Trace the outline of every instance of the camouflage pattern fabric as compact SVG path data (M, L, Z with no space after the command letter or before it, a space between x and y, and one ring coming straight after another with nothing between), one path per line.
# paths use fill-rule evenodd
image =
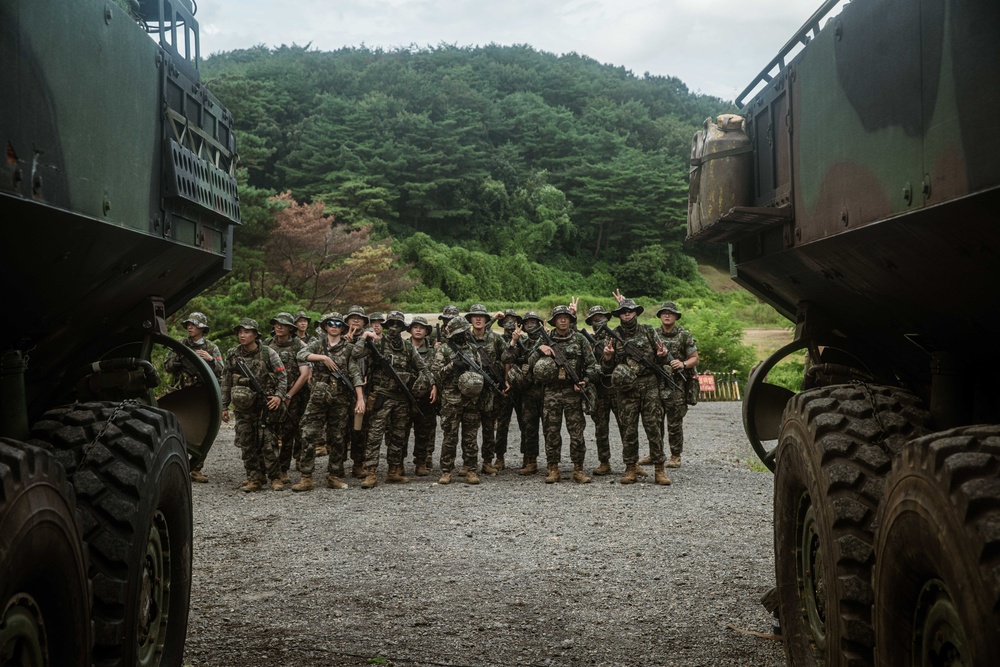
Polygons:
M404 439L403 459L406 455L405 443L408 443L411 427L414 435L414 442L412 452L414 465L423 465L429 456L433 455L437 430L437 415L440 405L440 401L433 404L429 402L429 396L418 397L418 405L424 416L419 415L416 411L412 411ZM434 361L434 347L425 339L422 345L414 348L424 361L427 368L432 370Z
M275 427L279 442L278 459L281 472L288 472L293 458L300 459L303 443L301 421L308 403L310 392L308 385L304 385L290 400L287 407L287 417ZM308 362L298 360L298 354L307 347L301 340L293 335L284 343L279 342L275 336L269 339L264 343L279 354L288 374L288 385L289 391L298 380L302 372L301 366L309 366Z
M261 397L256 396L252 405L247 408L234 410L235 421L234 436L235 444L240 448L247 478L262 483L267 479L277 479L280 475L277 457L277 437L274 427L267 418L267 410ZM227 351L223 372L222 393L223 408L227 409L231 402L234 388L247 388L250 382L240 374L235 362L238 357L244 360L268 395L285 396L287 389L287 373L278 354L268 347L258 344L256 350L248 353L241 345Z
M299 468L302 473L312 475L315 469L316 445L328 444L328 472L342 476L343 463L346 455L345 447L356 399L355 395L335 379L321 361L313 364L313 381L308 402L301 423L303 446ZM326 336L310 344L299 353L299 360L303 361L311 354L329 356L355 386L361 385L362 380L359 366L352 360L353 346L343 338L334 346L330 345Z
M458 358L449 345L443 344L435 352L433 371L441 403L442 429L443 439L440 463L442 472L450 471L453 467L457 451L460 428L464 466L474 467L478 465L479 450L477 441L479 429L482 423L481 407L484 393L476 398L465 397L458 388L458 380L465 368L457 368L455 363ZM457 346L467 355L478 363L482 361L479 357L479 346L467 341Z
M508 448L509 433L512 416L516 414L519 429L523 431L522 420L522 401L521 392L512 387L505 399L496 401L496 424L495 457L504 457ZM511 331L505 331L502 335L503 350L500 358L501 364L505 364L512 337ZM505 314L516 316L520 320L515 311L509 309Z
M538 457L540 448L539 430L541 425L543 406L544 388L538 384L531 384L528 388L520 392L518 396L521 407L519 424L521 428L521 444L520 449L523 457ZM506 364L519 365L528 377L530 376L529 356L540 340L540 335L537 331L534 335L528 333L524 345L506 346L501 360Z
M173 375L172 389L180 389L201 384L192 362L182 358L175 351L169 350L164 360L164 369ZM223 363L221 352L216 344L203 337L197 342L192 342L189 337L180 340L187 347L195 351L204 350L212 356L213 362L209 364L217 379L221 378Z
M680 456L683 450L684 439L683 430L683 420L688 410L683 389L685 378L683 372L673 372L673 378L682 389L674 389L665 383L661 383L660 396L664 408L665 426L671 455ZM662 327L657 332L659 338L663 340L671 356L684 362L697 351L696 344L691 332L676 323L671 332L665 332Z
M601 368L596 385L596 398L591 416L595 429L595 436L599 462L610 462L610 416L614 412L616 423L620 425L617 396L618 390L611 386L611 373ZM595 361L599 362L603 357L603 346L608 336L603 329L602 333L594 335L599 345L590 348L595 356ZM592 313L596 311L604 315L604 309L598 306L590 309Z
M505 347L503 336L486 329L482 338L477 338L474 333L470 332L475 343L479 349L479 359L483 367L500 386L504 386L504 375L501 360ZM492 402L490 409L481 411L482 443L482 459L490 462L494 459L496 452L497 417L505 401L500 401L490 389L484 388L483 392L492 395Z

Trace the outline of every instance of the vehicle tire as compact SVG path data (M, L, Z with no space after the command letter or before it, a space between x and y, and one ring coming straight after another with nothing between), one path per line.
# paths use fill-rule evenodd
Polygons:
M5 665L74 665L82 667L90 664L91 631L90 618L90 589L87 573L86 551L76 522L73 492L60 465L44 449L7 439L0 439L0 660Z
M93 599L92 616L95 634L93 663L100 666L180 665L186 631L191 582L192 506L188 462L183 435L172 413L136 404L82 403L51 410L33 428L32 437L50 443L69 473L77 495L78 512L89 552Z
M897 388L863 384L827 386L797 394L789 402L784 413L777 448L774 496L775 558L780 617L787 660L791 667L872 665L874 640L871 616L874 518L882 495L882 481L890 469L892 458L907 440L926 433L929 416L915 396Z
M907 444L895 462L886 483L886 496L879 513L876 545L877 563L874 574L876 653L881 665L1000 665L1000 427L993 425L962 427L924 437Z

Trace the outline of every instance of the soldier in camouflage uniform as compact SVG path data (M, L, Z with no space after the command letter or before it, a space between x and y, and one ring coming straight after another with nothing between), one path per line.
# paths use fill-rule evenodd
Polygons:
M521 401L520 390L512 387L507 379L507 374L510 364L502 361L505 382L501 385L506 387L506 396L504 400L494 399L499 405L497 409L495 460L493 466L498 472L506 467L505 456L508 446L509 433L512 416L516 414L518 425L521 426ZM502 337L504 354L512 341L514 333L523 322L522 318L512 308L502 312L498 312L495 317L500 322L503 329Z
M509 368L508 375L513 390L519 393L521 405L521 451L523 460L522 467L517 472L523 475L532 475L538 472L537 460L539 453L539 431L542 415L544 392L544 387L539 383L534 382L528 360L531 353L541 340L542 318L534 311L529 311L523 316L522 325L516 327L506 348L502 360Z
M405 483L410 480L403 475L403 459L412 407L406 394L415 385L430 386L433 382L423 359L413 346L402 339L401 335L406 326L404 313L392 310L386 318L382 336L373 331L363 333L364 343L356 345L351 359L359 360L367 358L370 365L369 399L373 404L370 412L365 464L366 476L360 487L371 488L377 485L377 471L383 438L386 442L388 471L386 481L392 483ZM395 371L399 381L390 374L378 357L387 361Z
M223 422L229 422L229 404L233 403L235 419L235 443L241 450L247 478L240 490L248 492L260 490L268 478L274 490L283 490L277 458L277 439L274 426L283 412L282 407L287 388L287 373L277 353L269 347L260 344L260 337L257 321L245 317L234 329L240 344L228 351L224 363L222 385ZM267 395L266 399L252 390L250 379L242 374L237 364L238 358L243 360Z
M362 412L362 416L349 422L347 436L350 443L350 456L352 460L352 477L362 480L365 476L364 465L368 417ZM358 343L363 332L368 327L369 319L365 312L364 308L358 305L351 305L348 310L345 320L348 326L348 330L344 337L349 343L354 344ZM359 367L359 371L363 382L368 375L367 360L363 360ZM363 388L363 392L367 398L367 388Z
M330 488L343 489L348 487L341 479L344 473L345 446L352 414L358 410L365 411L361 372L356 362L352 361L354 345L344 337L348 327L340 313L332 312L323 316L320 322L324 337L311 343L299 352L298 361L312 364L312 391L302 421L304 443L300 466L303 478L291 488L294 492L307 491L315 487L312 478L315 468L316 447L319 442L329 446L327 483ZM340 375L342 379L338 379L333 373Z
M444 333L448 342L436 349L433 370L441 402L443 440L440 464L442 473L439 479L439 484L450 484L461 428L463 467L468 469L464 480L469 484L479 484L479 478L476 471L478 460L478 446L477 439L483 403L490 398L483 395L483 379L463 362L452 346L465 354L471 360L480 365L479 348L471 339L471 326L464 318L454 317L449 321Z
M503 338L488 328L492 323L490 315L483 304L474 304L464 318L472 325L471 338L480 349L481 366L501 388L506 384L505 375L501 358L504 348ZM482 459L482 473L496 476L497 470L493 464L496 451L496 434L497 416L501 401L491 392L492 400L485 402L490 409L481 411L482 443L481 447ZM458 474L462 476L465 472L464 467Z
M377 336L381 336L383 331L384 325L386 318L381 312L373 311L368 317L369 323L369 327Z
M288 473L293 456L299 463L302 449L302 435L300 425L309 397L309 382L311 375L310 363L298 359L299 353L307 347L295 333L297 329L290 313L281 312L269 321L275 334L264 343L278 353L288 373L288 389L285 401L287 416L275 427L280 443L278 454L279 468L281 472L280 481L284 484L289 482Z
M609 338L605 347L601 364L603 372L613 372L617 365L627 365L637 378L631 390L621 392L619 396L619 425L623 447L623 459L626 466L626 474L619 480L623 484L634 484L639 473L638 458L638 429L640 417L648 440L652 460L655 466L655 480L657 484L671 484L664 470L663 437L662 432L663 411L659 395L659 379L657 375L629 356L621 343ZM632 343L648 361L661 365L667 364L667 351L663 342L657 338L653 327L639 323L637 317L644 310L631 299L623 299L612 314L620 318L620 324L615 330L624 340Z
M438 316L440 323L435 329L433 333L428 338L432 346L436 349L446 342L446 338L444 334L444 330L447 326L448 322L455 317L459 317L459 309L454 305L448 305L443 309L442 314Z
M438 400L436 384L432 384L428 389L422 387L415 394L421 412L411 411L411 423L414 434L413 461L416 476L427 476L431 467L437 429L437 418ZM427 341L432 330L426 319L420 315L414 316L408 328L410 335L410 343L424 361L426 369L433 369L435 348ZM409 440L410 425L408 425L405 442Z
M618 390L613 385L611 378L612 373L601 369L597 385L596 400L591 416L594 423L599 462L599 466L591 473L596 476L603 476L611 473L610 459L611 455L610 444L610 416L614 411L616 423L620 426L617 401ZM596 345L588 345L598 362L602 359L608 336L606 327L610 315L603 306L597 305L590 308L585 322L593 328Z
M202 312L192 312L182 323L189 336L182 340L183 344L194 351L209 367L215 375L220 380L223 366L221 353L217 345L205 337L209 330L208 319ZM171 350L167 354L164 361L164 369L173 375L172 390L179 390L203 384L189 360L183 359L175 352ZM205 483L210 480L202 473L204 461L192 463L190 474L194 482Z
M562 442L561 431L564 416L570 439L570 454L574 467L572 478L576 483L587 483L592 480L583 471L585 452L584 433L586 422L582 399L587 384L595 381L599 373L597 362L585 338L570 327L576 320L567 306L556 306L548 323L555 328L550 335L552 347L542 341L528 358L536 379L544 385L543 414L547 468L546 483L557 483L560 478L559 466ZM554 359L557 351L561 351L567 365L576 375L580 382L574 383L565 367L558 367ZM550 372L543 371L544 366L551 366Z
M294 332L295 336L306 346L310 343L320 338L311 329L311 319L306 311L300 310L294 315L294 323L295 327Z
M665 467L672 468L680 468L683 445L683 419L688 409L684 388L687 373L694 373L699 359L695 341L690 331L676 323L682 316L675 303L667 301L663 303L657 313L662 325L657 332L660 338L664 341L670 356L669 364L679 389L675 389L661 381L660 395L663 405L671 455Z

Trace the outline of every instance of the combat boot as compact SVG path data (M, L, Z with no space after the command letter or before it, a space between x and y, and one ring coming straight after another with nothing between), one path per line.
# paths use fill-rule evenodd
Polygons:
M366 469L366 474L360 486L363 489L369 489L374 487L378 484L376 468L374 465Z
M321 445L317 445L315 449L316 449L315 454L316 457L327 456L328 454L328 449L326 443Z
M654 479L655 483L659 485L670 485L671 481L665 472L663 463L655 466Z
M429 470L434 468L433 467L433 453L428 453L426 459L426 466Z
M538 473L537 457L525 457L524 462L524 466L516 472L522 475L532 475Z
M251 492L260 491L262 488L261 482L257 480L249 479L244 482L240 489L245 492Z
M560 481L560 472L558 463L549 463L547 466L547 475L544 481L546 484L557 483Z
M340 479L337 475L333 473L329 473L326 478L327 482L329 488L334 489L341 490L349 488L347 484Z
M454 474L457 476L461 477L465 477L468 473L470 469L468 466L463 466Z
M363 479L366 477L366 473L365 469L362 465L358 464L354 464L352 468L352 477L358 479Z
M429 470L427 466L422 462L415 464L415 469L414 474L417 476L429 476Z
M619 480L621 484L632 484L636 483L637 479L637 472L638 468L636 464L628 464L626 468L626 472Z
M465 480L467 484L476 485L480 483L480 480L475 470L470 468L467 473Z
M681 465L681 458L679 454L677 455L671 455L669 461L667 462L665 467L670 468L679 468Z
M584 484L589 483L592 481L591 477L586 476L583 470L583 463L574 463L574 469L572 475L572 479L575 483Z
M290 479L287 471L284 471L280 473L280 475L279 480L284 484L286 484L290 483Z
M501 455L496 457L493 467L498 471L504 470L506 468L505 461L505 457Z
M496 475L498 472L497 468L492 465L489 461L484 460L482 466L481 470L483 474L492 475Z
M272 491L280 491L284 490L284 483L279 479L273 479L270 484Z
M314 487L314 483L311 475L303 474L298 482L291 486L291 490L294 492L302 492L312 490Z
M610 474L612 471L609 461L601 461L599 466L592 471L592 474L596 476L604 476Z
M446 485L451 483L452 472L449 470L447 471L443 471L438 481L438 484Z
M647 455L639 460L637 464L641 466L644 465L649 465L653 463L651 456Z
M389 470L386 478L386 482L391 483L407 483L411 480L403 475L404 470L402 464L389 466Z
M193 482L202 483L206 483L210 480L199 470L191 470L190 475Z
M636 467L636 475L639 477L648 477L649 475L642 467L637 464Z

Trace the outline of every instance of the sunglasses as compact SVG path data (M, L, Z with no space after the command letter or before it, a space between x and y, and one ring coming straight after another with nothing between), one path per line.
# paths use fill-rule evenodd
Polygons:
M334 326L341 327L346 325L343 321L330 319L324 322L325 325L330 326Z

